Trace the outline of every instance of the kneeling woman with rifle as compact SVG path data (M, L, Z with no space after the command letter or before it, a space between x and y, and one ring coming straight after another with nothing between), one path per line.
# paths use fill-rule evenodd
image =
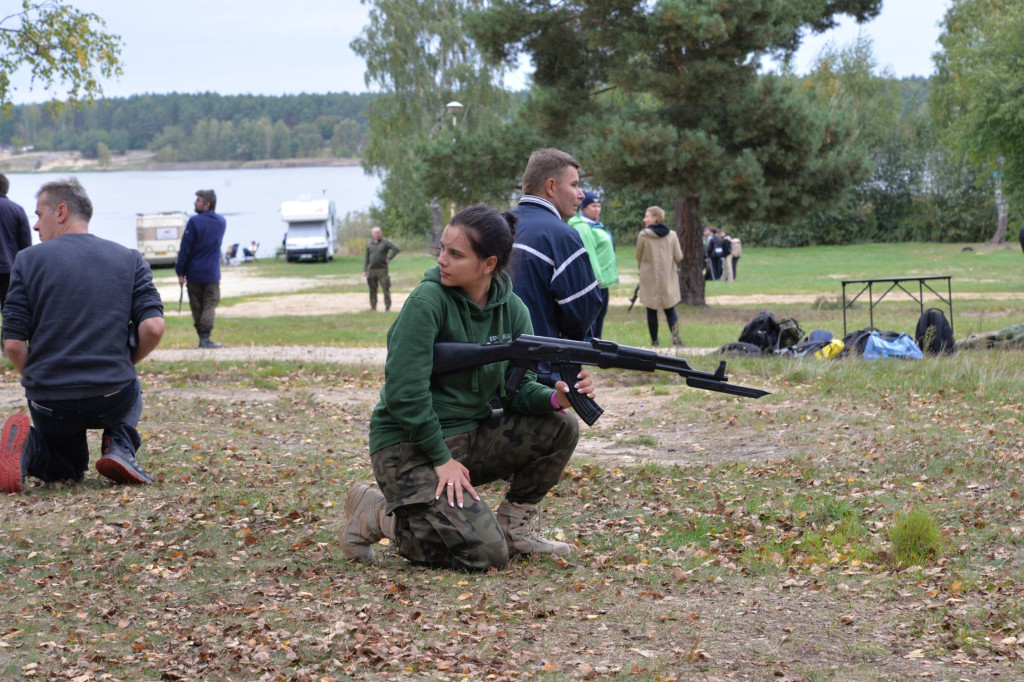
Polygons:
M571 406L566 395L571 389L594 398L593 383L584 369L572 389L561 380L553 389L537 382L531 370L517 393L509 395L504 387L513 369L506 361L433 376L433 345L437 342L505 343L533 331L527 307L512 291L511 279L504 270L511 255L516 217L477 205L459 212L442 233L438 266L430 268L407 299L388 333L384 386L370 420L369 442L373 471L380 490L362 483L349 490L341 539L343 551L352 558L371 562L375 555L370 545L387 536L402 556L415 563L473 571L502 567L516 554L568 554L571 545L544 538L530 529L539 503L557 483L576 446L579 434L576 417L564 411ZM490 510L473 486L511 478L511 484L496 511ZM493 412L489 401L497 394L504 410Z

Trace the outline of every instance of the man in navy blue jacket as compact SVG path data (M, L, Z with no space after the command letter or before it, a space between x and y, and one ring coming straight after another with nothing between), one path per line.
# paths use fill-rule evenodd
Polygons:
M522 179L523 195L513 212L518 218L511 271L515 293L527 304L535 335L583 340L591 335L591 329L602 306L602 297L584 245L577 231L564 221L575 215L583 194L579 187L579 164L571 155L556 149L548 148L532 152Z
M579 163L568 153L550 147L532 152L522 179L523 195L513 213L518 217L510 271L515 293L526 303L535 335L584 341L592 335L592 327L603 305L600 289L581 238L576 230L565 222L574 215L584 195L579 186ZM551 386L559 377L542 370L537 379ZM576 379L565 377L571 385Z
M222 345L210 339L214 325L216 308L220 299L220 267L222 243L226 227L226 220L215 212L217 200L214 190L198 190L196 194L195 207L196 215L189 219L182 238L175 268L180 285L186 285L195 328L199 337L199 348L218 348Z
M0 433L0 492L21 492L27 475L49 483L63 481L82 482L89 463L88 429L103 429L101 456L95 463L99 473L117 483L148 484L154 481L135 458L142 441L136 428L143 409L140 382L134 365L156 348L164 332L163 306L149 267L139 252L88 233L93 207L82 185L73 178L46 182L37 195L36 215L41 243L18 253L14 262L2 327L3 344L13 365L21 373L31 419L22 411L9 416Z

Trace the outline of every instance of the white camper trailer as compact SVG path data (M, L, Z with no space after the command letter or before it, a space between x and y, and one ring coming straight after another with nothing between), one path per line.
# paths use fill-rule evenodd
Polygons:
M176 263L181 239L188 221L188 215L180 211L142 214L137 214L137 249L151 266L156 265L172 265Z
M326 199L306 200L283 201L280 209L282 220L288 224L285 240L285 253L288 263L303 260L321 260L326 262L332 259L338 248L338 237L334 202Z

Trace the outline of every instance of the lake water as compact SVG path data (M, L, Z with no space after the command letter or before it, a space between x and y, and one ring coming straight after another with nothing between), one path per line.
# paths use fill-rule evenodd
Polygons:
M272 257L284 236L286 226L279 214L281 201L303 198L326 198L335 200L340 220L348 212L365 211L376 198L379 179L365 175L359 166L268 169L94 172L76 174L94 204L94 215L90 223L90 232L132 248L136 246L136 214L180 210L192 215L196 189L214 189L217 195L217 211L227 219L224 248L233 243L247 245L254 240L259 243L258 257ZM66 173L40 173L24 174L8 173L11 185L8 197L24 207L34 226L35 194L44 182L70 175Z

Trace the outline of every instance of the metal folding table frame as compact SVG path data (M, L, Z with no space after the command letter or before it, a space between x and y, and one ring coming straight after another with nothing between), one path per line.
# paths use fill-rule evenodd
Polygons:
M862 294L868 292L870 326L874 327L873 313L875 306L879 303L892 291L898 288L918 303L922 314L924 310L924 294L926 290L935 295L949 309L949 325L953 329L953 309L951 287L951 276L925 276L909 277L899 277L846 280L842 280L843 298L843 308L844 338L847 334L847 311ZM947 287L945 297L928 283L936 280L945 280ZM847 302L846 285L863 285L856 295ZM888 287L876 300L873 295L873 288L874 284L888 284ZM916 293L902 284L916 282L918 291Z

